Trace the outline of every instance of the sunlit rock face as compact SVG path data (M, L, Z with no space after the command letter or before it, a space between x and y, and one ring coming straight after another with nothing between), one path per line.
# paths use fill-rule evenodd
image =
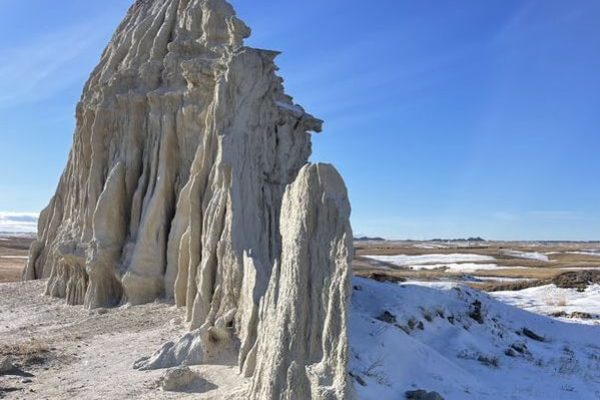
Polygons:
M292 315L294 301L308 301L303 296L317 296L288 275L295 271L325 290L324 299L335 299L332 307L312 309L318 299L311 297L304 311L319 328L331 312L344 315L348 297L349 256L352 252L348 220L350 211L343 182L330 165L306 165L311 152L310 132L320 132L322 122L305 112L286 95L274 62L277 52L250 48L242 44L251 32L225 0L137 0L121 23L88 81L76 110L77 126L68 162L55 195L40 217L37 241L32 246L25 279L48 278L47 295L65 298L71 305L82 304L89 308L115 306L122 303L141 304L160 298L173 299L178 306L186 307L191 330L199 331L200 345L192 347L197 361L236 358L247 375L268 370L257 351L260 326L277 331L285 321L275 320L273 308L285 303L286 312ZM346 358L345 321L336 321L336 326L308 336L312 344L292 357L295 364L310 365L321 359L336 360L338 372L325 372L336 379L325 398L342 398L346 381L337 375ZM299 233L302 218L319 233L322 229L315 215L338 215L339 220L322 234L329 242L316 241L312 231ZM340 335L339 344L334 350L324 335ZM286 211L281 215L285 190L296 195L285 203ZM317 394L318 379L306 389ZM298 295L281 303L273 297ZM337 197L335 203L320 203L320 199ZM265 389L265 399L280 397ZM272 281L274 269L283 283ZM302 375L314 380L318 373ZM302 181L294 182L303 168ZM299 290L289 290L289 286L298 284ZM281 374L292 368L286 364ZM288 383L279 383L283 391Z

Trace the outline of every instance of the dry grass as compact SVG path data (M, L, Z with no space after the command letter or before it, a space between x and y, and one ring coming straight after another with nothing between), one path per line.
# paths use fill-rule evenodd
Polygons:
M493 281L468 283L472 287L482 290L490 291L505 290L517 290L549 283L566 271L565 268L600 270L600 256L581 254L573 254L592 248L600 249L600 243L559 243L543 244L523 242L484 242L468 246L453 244L442 244L446 247L423 248L421 242L358 242L355 247L356 255L353 268L356 275L366 277L375 274L384 274L396 280L423 280L458 279L462 276L509 278L516 281ZM440 270L423 270L417 271L398 267L393 264L371 260L364 256L371 255L405 255L456 254L476 254L494 257L499 268L494 270L482 270L475 273L462 273ZM550 253L548 262L539 260L512 257L504 253L508 250L528 252ZM441 246L437 242L433 246Z
M6 344L0 345L0 356L11 356L19 360L23 365L27 366L40 364L44 364L49 357L51 349L46 341L35 339L31 339L26 341L18 342L11 344Z
M545 284L543 281L535 280L523 280L525 281L507 282L496 282L474 283L469 283L468 286L478 290L489 292L504 291L516 291L538 286Z
M23 269L23 265L16 263L0 263L0 283L14 282L20 280Z
M0 238L0 283L13 282L21 279L22 272L25 266L26 262L25 258L28 254L28 250L32 240L31 238L17 237L12 237L8 238Z

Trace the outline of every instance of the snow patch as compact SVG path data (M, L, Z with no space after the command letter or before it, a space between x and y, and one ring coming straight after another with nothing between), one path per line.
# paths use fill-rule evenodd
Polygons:
M474 254L465 254L457 253L455 254L439 254L417 255L404 255L382 256L365 256L365 257L373 260L392 264L401 267L413 267L419 265L450 263L477 262L487 262L496 260L494 257Z
M536 260L541 261L548 262L550 261L548 255L546 254L541 253L537 252L527 252L510 250L507 250L503 251L503 255L504 254L511 257L525 259Z
M560 288L553 284L514 291L505 291L490 293L493 297L506 303L542 315L559 315L563 314L570 315L574 313L582 313L589 314L592 318L588 319L574 318L562 318L568 322L573 322L584 323L594 325L600 325L600 285L597 284L588 286L583 292L573 288Z

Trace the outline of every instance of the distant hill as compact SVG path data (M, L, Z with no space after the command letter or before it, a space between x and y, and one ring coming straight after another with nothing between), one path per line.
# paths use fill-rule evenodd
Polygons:
M431 242L485 242L486 240L480 237L469 237L471 238L445 239L432 239Z
M361 237L355 237L354 240L359 242L374 241L386 241L386 239L379 237L371 237L363 236Z

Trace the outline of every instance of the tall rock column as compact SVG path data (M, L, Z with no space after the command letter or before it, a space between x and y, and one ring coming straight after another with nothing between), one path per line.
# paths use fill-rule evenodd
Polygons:
M351 399L355 396L346 368L348 360L347 311L349 303L353 236L349 223L350 207L343 180L331 165L316 164L305 166L294 183L288 188L284 197L281 216L282 256L272 275L266 295L261 305L259 327L260 337L245 366L245 373L252 376L252 387L248 398L257 400L296 399L331 400Z

